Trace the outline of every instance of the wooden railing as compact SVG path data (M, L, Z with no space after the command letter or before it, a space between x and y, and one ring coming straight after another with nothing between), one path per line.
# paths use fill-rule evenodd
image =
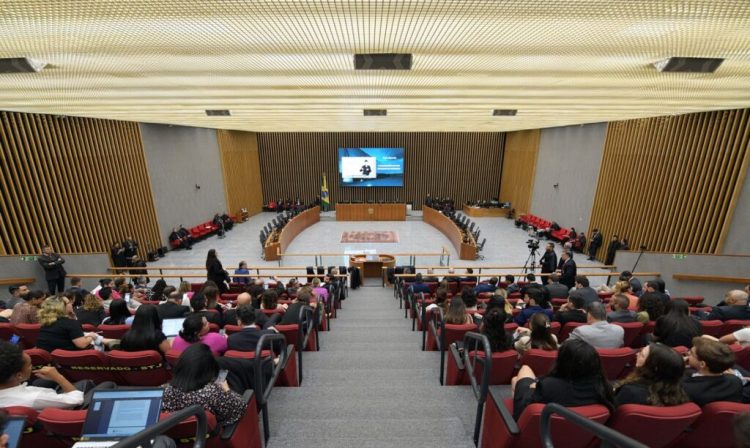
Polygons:
M672 275L673 279L677 280L688 281L697 281L714 282L725 283L746 284L750 284L750 277L721 276L715 275L686 274L676 273Z
M15 285L26 285L34 283L36 280L35 278L25 277L23 278L0 278L0 285L6 286Z
M450 252L446 246L441 247L441 252L417 252L395 253L389 253L387 254L396 257L409 257L409 261L406 265L411 265L416 264L416 257L432 256L436 257L440 257L440 263L448 264L450 261ZM279 259L286 257L311 257L309 256L315 257L314 266L323 265L323 257L347 257L353 254L352 253L324 252L317 252L313 253L279 253Z
M294 238L300 233L308 227L320 221L320 207L316 206L304 211L286 223L280 233L273 232L266 241L264 248L264 254L265 260L272 261L279 260L278 255L285 250Z
M459 258L463 260L472 260L476 259L477 249L476 243L471 232L466 232L470 242L464 242L464 232L448 217L436 210L426 206L423 206L423 220L439 230L452 242L456 250L459 254Z

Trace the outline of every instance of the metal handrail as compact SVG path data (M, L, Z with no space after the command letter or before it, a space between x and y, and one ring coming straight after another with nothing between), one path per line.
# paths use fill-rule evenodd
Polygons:
M486 336L476 332L468 332L464 335L463 344L464 344L463 361L464 367L469 378L473 393L478 401L475 421L474 438L474 444L478 446L480 433L483 410L489 388L489 381L491 377L492 357L492 353L489 341ZM475 373L476 362L484 363L480 385L477 383ZM476 352L480 342L482 345L482 349L484 353L484 360L482 361ZM470 358L470 352L475 352L473 362Z
M204 408L199 405L194 405L172 413L169 417L143 430L116 443L112 448L135 448L140 446L147 447L152 447L152 440L180 423L185 419L196 416L196 433L193 448L204 448L206 444L207 420Z
M268 441L270 435L268 409L267 403L274 386L283 369L287 365L289 353L286 348L286 337L282 334L263 334L259 340L255 352L255 386L258 392L257 396L262 415L264 435L264 441ZM267 387L265 382L262 368L264 360L262 353L264 349L269 350L273 353L273 344L278 341L281 345L280 361L274 365L273 373Z
M302 353L307 346L308 340L315 324L313 318L313 309L308 306L303 306L300 310L298 324L297 351L299 370L299 381L302 385L303 377L303 355Z
M556 414L570 422L593 434L597 437L602 440L604 447L615 446L619 448L647 448L647 446L613 429L594 421L588 419L572 411L557 403L549 403L543 408L540 423L540 434L542 441L542 446L546 448L554 448L551 436L550 424L552 415Z

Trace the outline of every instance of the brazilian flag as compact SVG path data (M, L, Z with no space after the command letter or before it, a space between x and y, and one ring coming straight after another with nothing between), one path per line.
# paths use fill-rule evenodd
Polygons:
M329 193L328 191L326 177L325 173L323 173L322 183L321 190L321 207L322 211L328 211L330 207Z

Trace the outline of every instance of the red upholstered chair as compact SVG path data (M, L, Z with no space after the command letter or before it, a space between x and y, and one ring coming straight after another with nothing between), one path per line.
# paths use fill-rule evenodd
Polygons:
M526 365L532 369L537 376L542 376L548 374L556 362L558 351L550 351L539 349L529 349L521 358L519 362L521 366Z
M742 347L737 344L733 344L730 348L732 348L734 353L736 357L736 364L747 370L750 370L750 346Z
M64 446L69 447L79 440L82 432L87 410L75 410L51 408L46 408L39 413L38 420L43 425L45 433L46 432Z
M9 416L18 417L25 417L24 431L19 444L19 448L37 448L41 447L48 448L66 448L66 445L59 440L47 435L42 424L38 419L39 413L35 409L21 406L12 406L3 408Z
M639 337L643 329L644 325L640 322L629 322L625 323L617 322L612 323L619 326L621 326L624 330L624 347L632 347Z
M165 365L159 352L151 350L132 352L114 350L108 353L108 358L110 366L119 385L154 387L162 385L168 382L171 376Z
M489 381L489 385L497 385L510 384L510 381L514 375L517 358L517 352L512 349L502 352L496 352L491 354L492 362L491 373ZM477 361L475 375L478 384L481 380L481 364ZM485 356L484 352L477 352L481 360ZM474 351L468 354L471 362L474 356ZM470 384L467 377L465 384Z
M451 294L456 295L459 291L459 282L455 281L453 282L448 282L448 290Z
M494 395L490 394L484 408L484 419L479 447L484 448L541 447L540 428L541 414L545 404L532 404L526 407L516 423L512 417L513 410L506 405L512 403L497 402ZM582 430L574 424L557 415L553 415L550 427L551 431L551 439L554 444L555 448L577 448L589 446L595 441L595 436L589 432ZM567 408L593 421L604 424L610 416L609 410L603 405L591 405Z
M724 327L724 322L720 320L711 320L709 321L699 321L700 324L703 330L703 333L709 335L719 338L726 334Z
M209 332L218 333L220 332L220 328L218 324L214 323L209 323Z
M236 301L239 294L240 293L225 293L220 295L220 299L224 301Z
M648 323L643 325L640 335L636 339L631 345L631 347L636 348L642 347L644 339L648 334L653 334L655 327L655 321L649 321Z
M172 367L174 367L179 359L182 353L176 350L172 349L166 353L164 357L168 364Z
M193 293L197 293L201 291L202 288L204 283L202 282L200 283L191 283L191 290Z
M286 312L285 311L284 309L275 309L271 310L267 309L260 309L260 310L263 314L267 316L271 316L274 314L278 314L282 315Z
M560 323L555 321L551 321L553 322L550 322L550 329L552 333L556 336L559 336L560 333L562 328Z
M45 350L37 348L33 348L24 350L24 351L31 359L32 369L36 370L42 367L52 365L53 358L50 353Z
M557 340L561 343L565 341L569 336L572 331L576 328L588 324L580 322L567 322L561 329Z
M733 418L738 414L742 412L750 412L750 405L746 404L730 402L715 402L705 405L702 409L702 414L692 425L692 430L685 432L673 446L683 448L703 448L707 447L716 448L731 448L736 446L731 428L733 424Z
M121 339L130 328L130 325L98 325L98 331L101 332L102 337L106 339Z
M567 298L552 298L551 301L552 304L555 309L556 309L565 304L569 301L568 300Z
M596 348L596 349L600 357L602 366L609 380L613 381L621 377L627 366L633 366L635 363L636 355L636 351L627 347L611 349Z
M724 335L734 332L746 327L750 326L750 320L736 320L732 319L734 320L729 320L724 322Z
M679 299L683 300L688 303L689 306L699 306L704 301L704 297L702 296L684 296L682 297L673 297L670 299L675 300L679 300Z
M82 330L85 332L96 332L97 330L97 326L90 324L82 324Z
M676 346L671 348L675 351L682 356L685 356L689 350L687 347L683 346Z
M9 323L0 323L0 339L2 339L8 341L13 337L15 333L13 325Z
M672 443L694 422L701 416L701 410L695 403L687 403L682 405L667 407L660 407L630 404L621 406L617 408L608 426L652 448L666 447Z
M299 328L298 324L291 324L289 325L276 325L275 328L286 337L287 344L292 345L299 348ZM304 347L303 351L317 351L316 341L317 335L317 331L313 331L313 332L308 339L308 343L306 347Z
M238 325L225 325L224 327L225 333L227 336L231 334L236 333L242 330L242 327Z
M82 380L89 379L98 384L107 381L117 381L110 369L109 360L105 354L96 350L79 350L71 351L58 349L52 352L52 358L57 365L59 370L69 381L74 382Z
M40 324L15 324L14 329L16 334L21 337L21 344L26 348L35 348L38 336L41 326Z

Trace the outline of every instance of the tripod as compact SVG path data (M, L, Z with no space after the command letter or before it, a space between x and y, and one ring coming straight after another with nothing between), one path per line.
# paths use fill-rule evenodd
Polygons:
M537 266L536 259L538 253L537 248L532 248L528 257L523 267L522 272L527 274L529 271L533 274Z

